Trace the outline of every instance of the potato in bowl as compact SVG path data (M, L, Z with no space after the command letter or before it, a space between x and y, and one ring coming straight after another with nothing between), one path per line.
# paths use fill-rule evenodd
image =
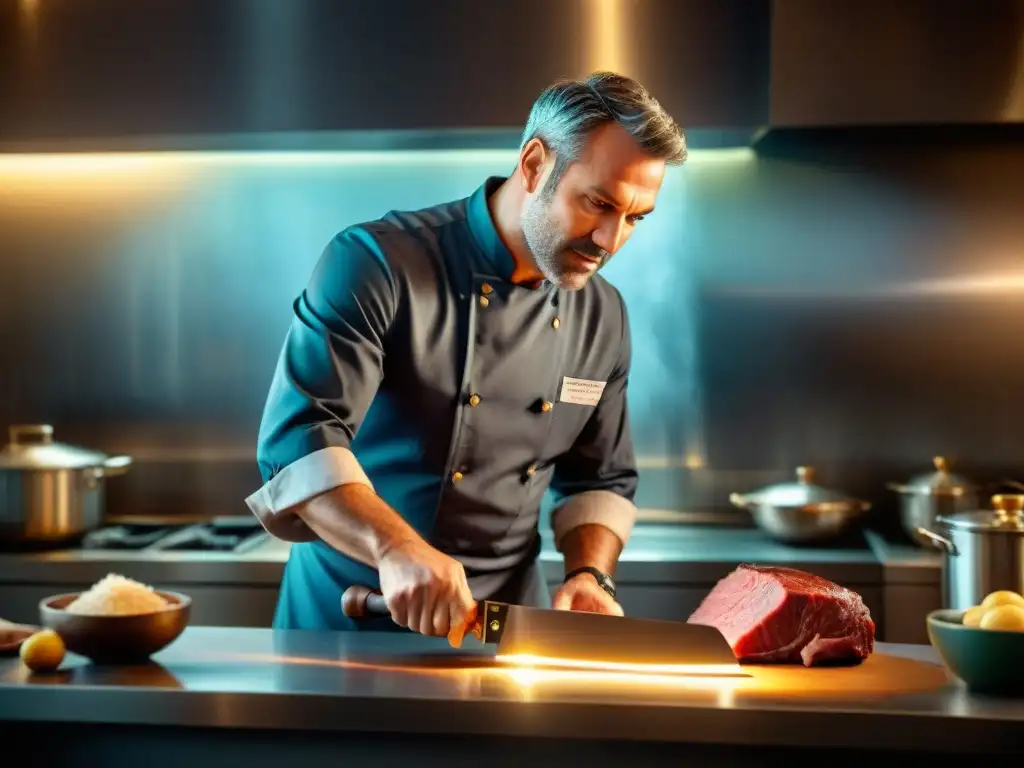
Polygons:
M971 692L1005 696L1024 696L1024 619L1024 597L1011 591L999 591L988 595L982 603L967 610L942 609L931 612L927 618L927 629L929 638L949 670L964 682Z

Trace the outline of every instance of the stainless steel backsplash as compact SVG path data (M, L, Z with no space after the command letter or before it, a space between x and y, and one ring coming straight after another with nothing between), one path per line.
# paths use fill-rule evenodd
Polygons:
M972 145L902 142L893 147L784 143L764 155L747 150L695 150L688 165L669 172L657 209L605 270L624 295L631 314L636 359L630 383L633 430L643 472L639 502L650 508L700 510L726 507L729 493L792 477L797 464L817 466L819 481L890 503L884 482L928 469L933 455L948 455L960 470L992 479L1024 470L1024 184L1024 148L1014 143ZM508 173L516 155L503 151L369 153L0 156L0 424L41 420L55 425L56 438L136 457L130 474L110 482L111 513L245 513L244 496L258 487L254 441L265 394L295 298L328 239L347 224L467 195L489 174Z

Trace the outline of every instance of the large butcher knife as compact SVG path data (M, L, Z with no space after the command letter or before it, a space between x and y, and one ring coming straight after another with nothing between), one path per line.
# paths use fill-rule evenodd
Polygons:
M471 613L468 625L455 635L474 634L483 644L496 646L496 660L517 665L639 673L701 675L745 675L721 632L715 627L677 622L618 617L585 612L534 608L493 601L477 602L475 614ZM363 586L350 586L342 596L342 611L352 620L389 617L390 613L381 593Z

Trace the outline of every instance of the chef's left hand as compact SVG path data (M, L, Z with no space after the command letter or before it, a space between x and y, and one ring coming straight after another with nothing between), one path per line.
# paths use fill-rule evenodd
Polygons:
M600 587L594 577L585 573L576 576L563 584L553 596L552 607L557 610L569 610L596 613L617 616L624 616L623 609L605 590Z

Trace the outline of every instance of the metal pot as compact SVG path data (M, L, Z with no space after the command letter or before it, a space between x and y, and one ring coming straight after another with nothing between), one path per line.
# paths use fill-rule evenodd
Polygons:
M904 531L920 546L933 546L932 540L918 533L919 528L929 529L936 525L936 518L978 509L980 489L978 485L950 472L947 459L940 456L933 459L935 471L914 477L907 483L888 483L887 487L901 495L901 521Z
M917 531L945 552L943 572L943 607L958 610L978 605L992 591L1009 590L1024 594L1024 495L998 494L991 498L993 509L938 517L936 522L944 531L944 536L922 527Z
M871 508L871 503L814 484L815 470L811 467L800 466L796 469L797 482L786 482L747 494L732 493L729 500L734 506L748 510L760 528L776 539L789 543L804 543L836 538L847 532L851 526Z
M132 462L129 456L114 456L53 442L53 426L45 424L9 426L9 444L0 451L0 538L6 541L26 541L45 542L66 540L95 529L103 520L105 495L105 477L125 473Z

